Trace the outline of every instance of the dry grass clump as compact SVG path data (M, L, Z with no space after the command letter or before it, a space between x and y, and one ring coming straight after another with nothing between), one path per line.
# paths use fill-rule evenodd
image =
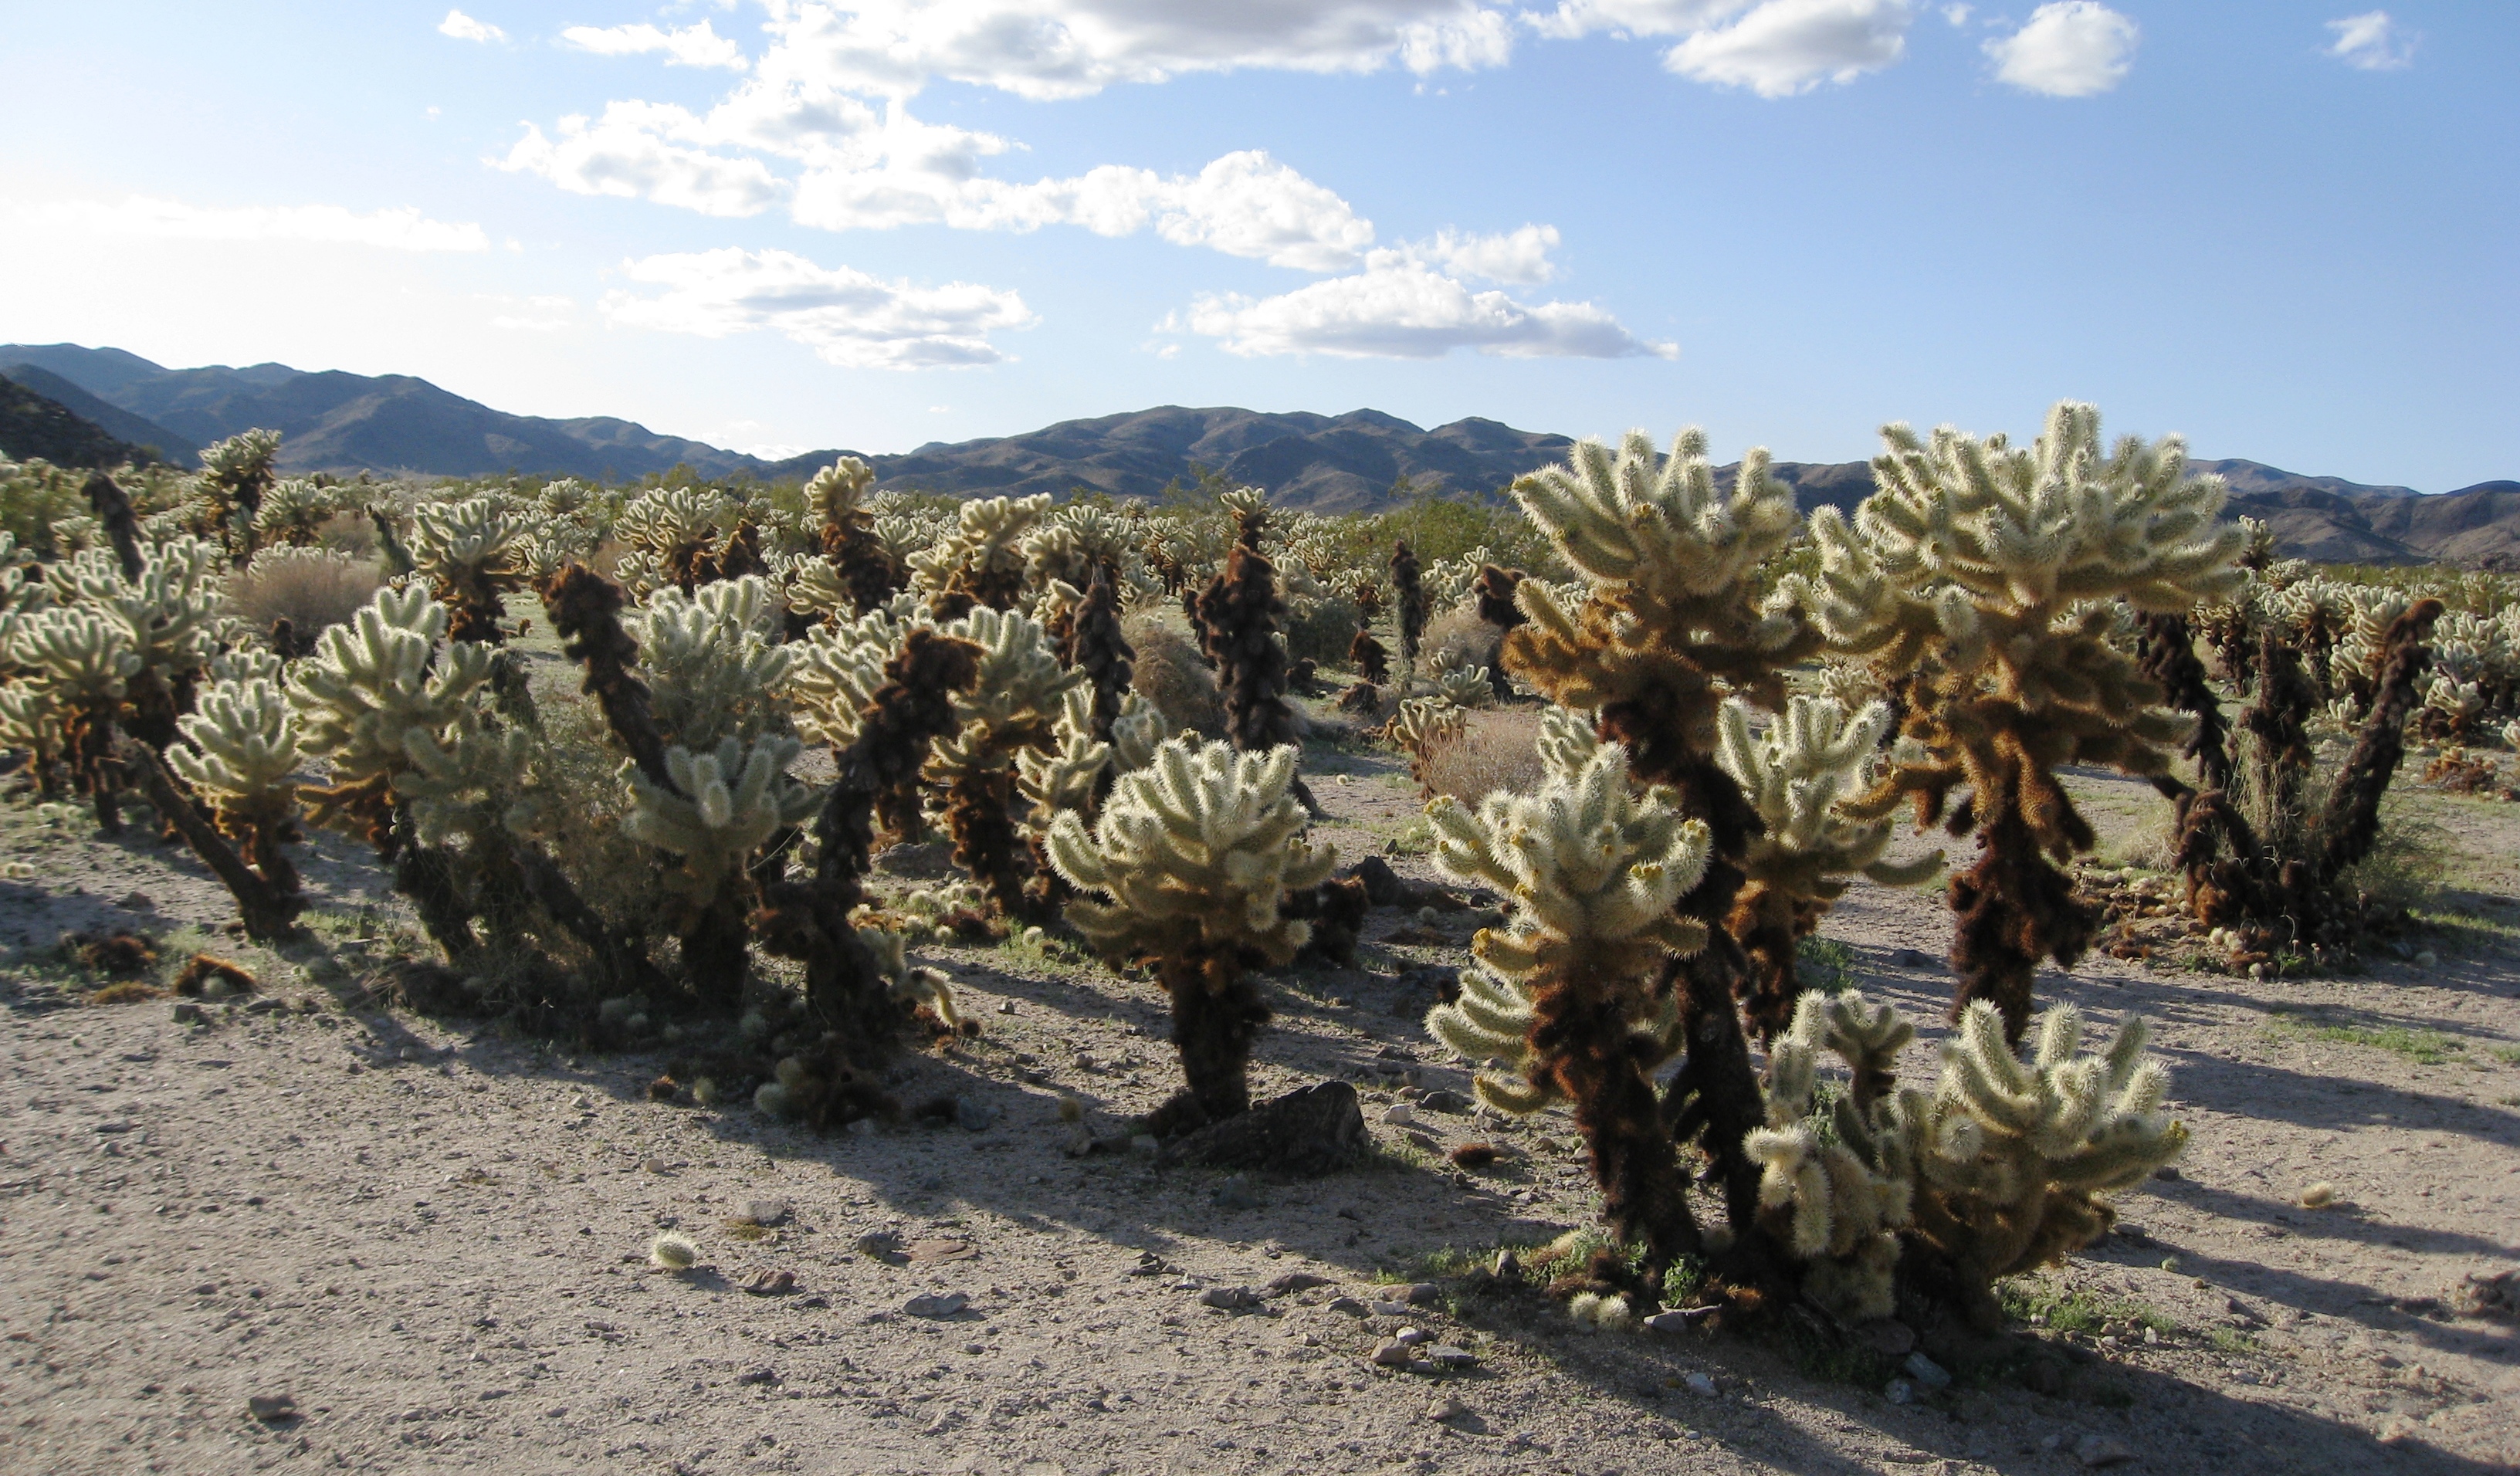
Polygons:
M268 632L277 620L286 618L298 640L309 641L324 628L348 622L375 595L382 582L375 562L327 550L284 547L265 549L229 580L229 602L238 616L257 632Z
M1501 790L1521 793L1535 791L1546 776L1536 745L1540 729L1540 714L1532 708L1468 710L1461 737L1434 744L1424 760L1426 787L1434 795L1449 796L1474 808L1487 794Z
M1136 653L1132 687L1163 714L1168 731L1176 733L1187 727L1210 738L1224 733L1225 715L1215 676L1182 624L1167 613L1142 609L1123 618L1123 634Z
M1421 667L1426 670L1494 668L1498 665L1497 647L1504 633L1496 626L1481 618L1474 604L1462 604L1430 622L1423 640Z
M372 561L378 557L379 545L373 520L362 512L336 513L316 528L316 547L326 552L345 556L361 561Z

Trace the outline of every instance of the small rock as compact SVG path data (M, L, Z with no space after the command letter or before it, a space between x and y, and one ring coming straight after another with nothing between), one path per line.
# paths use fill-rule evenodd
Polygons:
M966 1095L955 1099L955 1114L958 1124L968 1132L980 1133L995 1125L1003 1115L1003 1109L994 1104Z
M773 1227L785 1222L791 1214L791 1206L787 1200L774 1198L749 1199L738 1217L742 1223L758 1227Z
M299 1412L292 1397L285 1394L249 1396L247 1403L250 1418L266 1423L278 1423L298 1419Z
M2171 1182L2181 1182L2184 1176L2175 1165L2162 1165L2154 1170L2152 1176L2156 1181Z
M120 899L117 905L123 909L135 911L153 911L157 905L147 893L135 890L128 893Z
M1656 1313L1643 1319L1640 1325L1646 1330L1661 1333L1676 1333L1688 1330L1695 1319L1690 1311L1675 1309Z
M1523 1272L1523 1267L1516 1252L1509 1247L1500 1250L1491 1273L1501 1280L1519 1280Z
M878 1130L877 1125L872 1118L860 1117L849 1122L845 1130L850 1136L863 1139L875 1136Z
M1432 1422L1443 1423L1462 1417L1469 1412L1468 1408L1457 1399L1447 1397L1435 1401L1427 1407L1423 1417Z
M1908 1379L1898 1378L1890 1381L1885 1388L1884 1397L1890 1404L1904 1406L1912 1403L1915 1396L1913 1385Z
M1131 1151L1141 1154L1151 1155L1157 1152L1161 1145L1158 1140L1150 1134L1137 1134L1128 1141Z
M1404 1134L1405 1141L1421 1151L1432 1154L1442 1151L1442 1144L1438 1140L1423 1132L1412 1129Z
M2299 1197L2299 1203L2305 1209L2318 1209L2326 1207L2335 1201L2336 1191L2332 1185L2324 1181L2318 1181L2306 1186Z
M1421 1358L1447 1372L1466 1370L1478 1363L1476 1356L1464 1348L1454 1345L1438 1343L1424 1349Z
M1016 1004L1012 1000L1002 1000L996 1006L996 1013L1012 1016L1016 1013Z
M864 1232L854 1240L853 1248L860 1253L878 1260L896 1263L904 1259L899 1235L887 1229Z
M1370 1303L1370 1309L1372 1315L1390 1317L1405 1317L1411 1315L1414 1310L1408 1303L1384 1299L1375 1299Z
M742 1290L750 1294L762 1296L784 1295L792 1291L796 1283L795 1274L787 1270L763 1270L756 1273L742 1284Z
M1214 1190L1213 1201L1218 1207L1230 1210L1252 1210L1266 1207L1268 1200L1244 1175L1234 1175L1229 1177Z
M651 1155L640 1160L637 1167L647 1173L660 1175L667 1171L667 1164L660 1156Z
M1371 1362L1377 1366L1394 1367L1406 1367L1415 1358L1409 1345L1392 1338L1383 1342L1376 1347L1371 1356Z
M2403 1415L2394 1415L2384 1422L2376 1434L2375 1439L2380 1445L2394 1447L2404 1445L2413 1440L2415 1429L2412 1421Z
M2437 966L2439 961L2435 952L2428 949L2417 951L2412 961L2418 967L2431 968Z
M199 1003L192 1001L179 1001L172 1007L172 1020L177 1023L201 1024L204 1022L203 1010Z
M1455 1115L1468 1114L1472 1107L1471 1099L1462 1094L1447 1089L1438 1089L1424 1094L1418 1100L1418 1105L1429 1111Z
M1369 1315L1370 1309L1367 1303L1351 1296L1339 1296L1327 1303L1328 1310L1348 1316L1361 1319Z
M1921 1351L1911 1352L1901 1364L1902 1368L1918 1383L1928 1388L1937 1390L1949 1387L1953 1381L1953 1375Z
M903 1311L911 1316L933 1319L953 1319L968 1307L969 1299L967 1294L956 1292L944 1294L925 1294L912 1298L904 1305Z
M1682 1382L1690 1391L1701 1396L1713 1397L1718 1391L1716 1383L1712 1376L1702 1371L1692 1371L1685 1375Z
M767 1365L757 1365L737 1376L736 1383L744 1386L758 1386L774 1384L780 1382L780 1377L773 1368Z
M2099 1434L2091 1434L2082 1438L2074 1447L2074 1454L2084 1466L2091 1468L2108 1467L2134 1461L2137 1455L2130 1448L2115 1440Z
M1409 1103L1401 1102L1387 1107L1380 1116L1380 1121L1386 1125L1404 1127L1413 1126L1417 1120L1415 1110Z
M1333 1278L1312 1273L1299 1271L1283 1274L1267 1283L1262 1293L1265 1297L1274 1298L1323 1286L1335 1284Z
M1923 968L1932 966L1934 961L1916 949L1899 949L1893 956L1892 961L1896 966L1906 968Z
M1245 1286L1210 1287L1197 1297L1201 1306L1235 1313L1261 1306L1261 1299Z
M1061 1152L1073 1159L1092 1155L1095 1150L1096 1141L1091 1129L1080 1123L1071 1128L1061 1142Z
M1433 1341L1433 1334L1414 1326L1404 1326L1396 1331L1392 1340L1406 1347L1414 1348Z
M1906 1356L1915 1348L1916 1334L1909 1325L1894 1319L1880 1319L1863 1325L1861 1331L1874 1351L1886 1357L1897 1358Z
M254 1000L246 1006L245 1013L250 1016L268 1015L287 1011L289 1006L286 1001L276 996L265 996Z

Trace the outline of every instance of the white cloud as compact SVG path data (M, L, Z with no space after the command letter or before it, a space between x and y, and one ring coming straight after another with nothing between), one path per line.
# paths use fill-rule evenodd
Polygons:
M68 201L36 206L36 214L59 224L105 234L227 241L287 241L363 246L419 252L464 252L487 250L490 243L478 224L430 220L415 207L390 208L362 213L335 205L210 207L136 196L112 205L92 201Z
M1674 71L1703 82L1748 87L1767 99L1791 96L1827 81L1847 84L1866 72L1885 68L1901 59L1912 15L1908 0L1767 0L1726 26L1692 33L1665 54L1665 66Z
M1185 318L1188 331L1222 339L1227 351L1246 357L1316 353L1337 357L1433 359L1463 348L1509 357L1677 357L1677 345L1639 340L1606 313L1588 302L1524 304L1499 291L1473 291L1458 281L1395 251L1374 253L1362 273L1320 281L1284 294L1256 300L1238 294L1203 295L1193 301Z
M763 73L808 77L859 90L904 97L937 77L986 86L1033 99L1078 98L1116 84L1161 82L1182 74L1251 68L1365 73L1397 64L1417 72L1500 66L1509 59L1512 28L1508 8L1482 0L971 0L942 6L915 0L862 0L845 6L809 0L765 0L774 46L762 64Z
M904 369L987 365L1007 358L987 337L991 333L1029 327L1038 320L1015 292L966 283L918 288L906 280L887 282L848 267L825 268L790 251L730 248L652 256L624 264L630 279L664 289L657 296L612 291L600 304L608 319L628 326L715 337L767 329L812 348L824 361L843 367Z
M436 28L439 33L455 39L483 43L505 39L505 32L499 27L468 16L459 9L451 9Z
M661 52L669 65L742 70L749 64L735 40L718 36L706 19L697 24L668 31L647 22L610 27L571 26L562 32L562 39L579 49L608 57Z
M1572 39L1598 32L1626 37L1685 35L1710 27L1748 8L1751 0L1561 0L1554 11L1544 14L1523 12L1522 21L1544 35Z
M1970 19L1974 8L1967 3L1953 3L1944 5L1941 10L1941 14L1947 22L1956 27L1964 26Z
M2326 22L2326 26L2337 37L2326 53L2360 69L2376 70L2401 69L2409 66L2419 37L2399 25L2385 11L2373 11Z
M755 214L787 196L791 188L758 159L714 154L689 141L710 136L698 118L678 106L614 101L599 121L572 114L559 120L560 138L551 140L533 124L504 159L491 160L498 167L540 174L571 193L644 199L715 216L734 217Z
M2130 69L2139 33L2135 21L2092 0L2055 0L2040 6L2026 24L2013 35L1989 39L1983 49L1997 64L1998 79L2024 90L2055 97L2088 97L2112 90Z

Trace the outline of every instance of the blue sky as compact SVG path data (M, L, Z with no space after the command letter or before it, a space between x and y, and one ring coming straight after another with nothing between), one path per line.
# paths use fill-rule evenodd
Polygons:
M731 446L891 450L1165 403L1336 412L1368 405L1429 425L1471 415L1584 435L1702 424L1727 455L1758 442L1792 460L1859 458L1886 419L2029 432L2054 397L2096 400L2117 431L2185 431L2197 452L2435 491L2520 472L2520 5L2107 1L1967 7L1907 0L997 0L687 4L38 5L0 0L0 57L13 80L13 146L0 160L0 340L112 343L170 364L261 362L418 375L505 410L617 415Z

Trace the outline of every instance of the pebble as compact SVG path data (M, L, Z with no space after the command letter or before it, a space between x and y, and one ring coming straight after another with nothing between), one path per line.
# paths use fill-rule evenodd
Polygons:
M943 1294L924 1294L911 1298L904 1306L903 1311L912 1317L939 1319L954 1318L969 1306L969 1298L966 1293L955 1292Z
M1414 1125L1416 1121L1416 1110L1410 1103L1400 1102L1387 1107L1381 1115L1380 1121L1387 1125L1405 1127Z
M1687 1330L1694 1319L1687 1310L1669 1310L1654 1314L1642 1319L1641 1325L1646 1330L1659 1333L1675 1333Z
M873 1119L863 1117L851 1120L845 1131L851 1136L859 1138L871 1138L878 1132L877 1125Z
M1410 1315L1414 1310L1408 1303L1381 1299L1375 1299L1370 1305L1371 1312L1375 1316L1398 1317Z
M1912 1403L1915 1396L1913 1385L1907 1379L1901 1378L1890 1380L1884 1391L1884 1396L1892 1405L1903 1406Z
M250 1395L247 1401L248 1413L253 1419L267 1423L276 1423L296 1419L299 1413L292 1397L286 1394Z
M1229 1177L1214 1190L1213 1201L1218 1207L1230 1210L1251 1210L1267 1207L1268 1199L1245 1176L1237 1174Z
M1407 1287L1404 1301L1417 1305L1432 1305L1441 1301L1443 1292L1440 1285L1433 1282L1418 1282Z
M955 1099L956 1121L968 1132L980 1133L995 1125L1003 1114L1003 1109L994 1104L966 1095Z
M150 911L155 909L156 905L153 899L144 892L133 890L120 899L117 905L123 909L135 911Z
M737 1376L736 1382L740 1385L752 1386L775 1384L781 1380L773 1368L768 1365L757 1365Z
M744 1282L742 1289L750 1294L763 1296L784 1295L793 1290L797 1280L791 1270L765 1270L756 1273Z
M1378 1344L1370 1357L1372 1364L1379 1366L1394 1367L1406 1367L1414 1359L1410 1345L1391 1339Z
M1429 1421L1441 1423L1462 1417L1470 1412L1467 1407L1457 1399L1447 1397L1433 1402L1427 1407L1424 1416Z
M740 1217L744 1223L759 1227L772 1227L787 1221L792 1209L788 1201L775 1198L762 1198L747 1201Z
M1263 1295L1272 1298L1328 1285L1335 1284L1333 1278L1314 1273L1297 1271L1283 1274L1268 1282L1263 1291Z
M2136 1459L2135 1453L2125 1445L2111 1438L2097 1434L2084 1436L2076 1445L2073 1452L2084 1466L2092 1468L2107 1467L2131 1462Z
M1953 1375L1922 1352L1918 1351L1908 1355L1901 1364L1902 1368L1918 1383L1930 1389L1941 1389L1951 1386Z
M853 1248L860 1253L880 1260L893 1261L899 1259L902 1254L900 1238L896 1232L886 1230L878 1230L861 1233L853 1243Z
M1425 1348L1421 1356L1424 1361L1445 1371L1462 1371L1476 1365L1477 1357L1467 1350L1459 1346L1439 1343Z
M1413 1326L1404 1326L1395 1333L1391 1340L1405 1347L1413 1347L1433 1341L1433 1334Z
M2162 1165L2154 1170L2152 1176L2156 1180L2166 1182L2179 1182L2184 1177L2175 1165Z
M1874 1351L1888 1357L1903 1357L1914 1349L1916 1341L1915 1331L1907 1324L1894 1319L1881 1319L1864 1325L1862 1331Z
M1360 1319L1367 1316L1371 1310L1365 1302L1351 1296L1339 1296L1327 1303L1328 1310Z
M1232 1312L1247 1310L1261 1306L1261 1299L1247 1287L1239 1286L1207 1288L1197 1299L1202 1306Z
M1718 1392L1717 1385L1712 1376L1702 1371L1691 1371L1684 1376L1683 1384L1693 1393L1703 1396L1712 1397Z
M666 1172L667 1168L666 1162L659 1156L651 1155L640 1160L637 1167L647 1173L660 1175Z
M1151 1135L1140 1134L1131 1138L1129 1143L1131 1150L1141 1154L1151 1155L1158 1151L1160 1144L1158 1140Z
M1412 1145L1424 1152L1433 1153L1441 1151L1442 1145L1438 1140L1421 1131L1412 1130L1405 1134L1405 1140Z
M172 1006L172 1017L173 1022L199 1024L204 1022L204 1015L201 1004L191 1001L179 1001Z
M1447 1089L1440 1089L1425 1093L1418 1100L1418 1104L1426 1110L1455 1115L1465 1115L1471 1110L1472 1100L1462 1094Z

